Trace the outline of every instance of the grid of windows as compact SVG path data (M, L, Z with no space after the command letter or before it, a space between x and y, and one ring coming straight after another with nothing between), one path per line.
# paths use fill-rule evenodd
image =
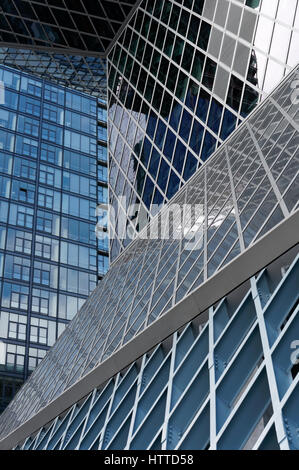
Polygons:
M2 66L0 70L0 80L4 80L4 98L0 105L0 139L2 146L0 158L0 288L1 306L0 343L4 339L11 350L6 355L7 361L3 367L12 376L25 379L63 330L65 325L77 312L108 268L108 247L101 248L101 256L106 259L98 259L98 245L95 233L97 201L103 198L103 190L98 191L97 177L102 175L101 184L107 187L106 156L104 152L101 165L102 173L97 171L98 138L98 129L103 125L98 123L96 99L11 70ZM67 132L71 132L72 143L64 139ZM32 343L41 345L42 349L32 348Z
M174 0L143 0L108 56L108 104L111 205L120 207L120 212L124 213L135 234L143 228L154 213L153 205L167 202L238 125L298 61L296 49L299 33L297 0L290 1L290 13L286 16L284 0L247 2L236 0L195 1L181 2ZM118 232L111 246L111 260L115 258L131 239ZM148 216L142 218L137 210L133 218L129 213L131 204L141 204L141 210ZM120 193L127 199L118 200Z

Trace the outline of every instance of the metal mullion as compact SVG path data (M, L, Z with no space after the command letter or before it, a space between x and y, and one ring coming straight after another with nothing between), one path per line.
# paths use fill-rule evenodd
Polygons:
M114 324L114 321L111 321L107 335L106 341L105 342L103 348L105 350L110 335L116 327L119 322L124 318L125 314L125 313L118 319L116 324ZM122 300L122 296L120 296L118 305L117 306L115 311L117 312L119 309L119 304ZM145 255L143 255L142 262L143 263L144 263ZM115 314L114 318L114 320L116 316ZM134 279L131 280L134 281ZM141 267L140 270L142 269ZM129 269L128 272L129 274Z
M95 334L93 335L93 339L89 346L89 351L87 355L86 360L84 364L89 360L91 352L94 346L94 345L98 343L97 335L101 328L105 317L105 310L102 315L101 320L98 325ZM117 304L114 310L114 317L115 317L118 307L119 303L121 300L121 295L118 300ZM132 256L129 266L133 265L133 258ZM115 278L113 285L117 282L118 277L116 275ZM124 281L122 292L125 288L126 284ZM122 268L125 269L120 264L119 269L120 272ZM127 271L127 275L128 277L129 270L128 268ZM107 305L108 307L109 303L107 300ZM112 324L112 320L110 326L110 328Z
M240 244L240 248L241 252L245 250L245 246L241 224L239 216L239 212L238 207L234 184L232 172L229 159L227 145L225 148L225 152L227 164L229 179L230 179L231 191L232 198L235 212L235 218L237 226L239 242Z
M188 78L191 78L198 82L197 84L206 91L207 91L210 95L211 91L203 85L189 73L175 62L162 51L156 48L153 44L152 47L156 50L170 62L168 63L175 65L179 71L184 71L185 74L187 74ZM172 97L174 102L176 102L181 105L184 110L190 111L183 101L182 103L173 93ZM132 59L140 65L140 67L146 69L142 62L136 59L130 52L125 49L123 49L128 56L131 56ZM214 137L218 139L218 135L217 135L204 123L198 119L195 119L203 125L204 129L209 131ZM137 92L139 96L141 96L142 100L148 104L152 109L152 105L148 102L144 95L141 95L137 88L133 87L135 92ZM186 143L177 131L175 131L177 137L186 147ZM188 150L195 156L199 159L199 157L187 143ZM161 87L168 92L169 92L164 83L158 81ZM149 70L145 70L149 75L157 81L157 77L155 77ZM167 127L168 124L161 115L159 117ZM180 117L180 123L178 127L180 127L182 119L182 114ZM177 85L179 73L176 80L176 85ZM206 58L208 53L204 52ZM127 80L122 73L120 74ZM224 102L221 105L226 106ZM154 142L151 143L155 146ZM189 136L188 143L190 139ZM194 56L193 59L194 62ZM169 75L169 69L168 72Z
M269 342L265 321L262 307L257 285L255 278L251 278L250 282L251 284L251 289L256 311L258 324L262 345L264 357L265 367L271 400L272 404L275 427L277 435L277 441L281 449L289 450L289 446L288 439L286 435L284 425L281 407L280 406L280 400L271 352Z
M113 378L114 380L114 384L113 391L110 397L109 402L108 409L105 417L105 421L103 426L96 440L98 440L98 450L102 450L102 446L108 422L110 418L110 415L113 403L120 378L120 373L119 373ZM92 445L94 445L95 441L94 440Z
M276 183L276 182L268 166L257 141L253 133L251 126L247 122L246 125L254 142L255 145L263 166L267 177L270 183L270 184L279 204L283 214L286 218L289 214L289 212Z
M213 306L209 308L209 319L208 323L209 333L209 344L208 361L210 393L210 450L216 450L216 437L217 433L216 422L216 385L215 387L216 380L215 375L214 352L214 308Z
M132 438L133 431L136 417L139 398L141 389L143 372L145 367L146 359L146 355L142 356L142 361L139 373L137 379L137 388L134 403L132 409L131 421L126 444L124 450L129 450Z
M79 439L75 450L79 450L83 439L89 418L91 412L96 400L97 393L97 389L94 389L91 393L92 396L89 407L86 413L85 417L82 421L83 424Z
M142 266L138 276L138 280L136 280L136 285L134 290L133 299L134 299L138 298L141 288L141 286L139 285L144 274L143 271L144 266L146 263L146 255L147 257L149 250L150 252L150 243L147 243L147 248L142 261ZM128 330L128 325L131 317L134 312L138 306L142 301L143 296L138 301L134 308L133 309L134 302L132 302L129 306L126 324L124 328L122 339L122 344L124 344L124 338ZM152 264L152 262L149 264L151 265L146 268L146 272L149 269ZM155 256L155 253L150 253L149 256ZM145 284L148 279L147 277L142 285L142 286ZM149 277L151 274L151 272L149 272ZM146 293L149 290L147 289Z

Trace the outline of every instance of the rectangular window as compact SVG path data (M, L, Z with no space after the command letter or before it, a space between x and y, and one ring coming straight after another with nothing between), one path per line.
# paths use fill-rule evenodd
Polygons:
M99 164L98 167L98 180L102 182L107 183L108 179L107 172L107 167Z
M30 325L31 323L30 330L30 342L34 342L42 344L47 345L48 339L48 321L43 319L33 318L31 318Z
M7 111L3 109L1 109L0 118L0 127L14 131L16 128L16 114L12 112Z
M42 82L23 76L21 80L21 91L25 92L32 95L39 97L41 97L42 89Z
M17 345L11 344L7 344L6 347L6 369L9 371L15 372L22 373L24 369L25 353L25 347Z
M51 145L50 144L42 143L41 146L41 160L61 166L62 162L62 149Z
M63 217L61 221L61 236L64 238L71 239L71 240L89 244L96 245L95 227L94 224L91 224L73 219Z
M0 249L4 249L5 248L6 236L6 228L1 226L0 227Z
M63 125L64 123L64 109L51 104L45 103L43 107L43 118L47 120L51 121L57 124Z
M0 81L4 82L6 88L7 87L8 87L18 91L20 86L20 74L5 70L1 69L3 70L0 70Z
M80 151L87 154L96 155L97 149L96 139L91 138L81 134L71 131L65 131L64 133L64 137L65 139L64 144L65 146L74 150Z
M96 199L97 190L97 186L96 181L83 176L76 175L68 172L63 172L63 189L78 194Z
M61 188L61 171L52 167L45 165L40 165L40 175L39 179L41 183L58 188Z
M63 133L62 128L59 127L55 125L46 123L44 122L42 125L42 139L50 141L59 145L62 145L62 141Z
M98 145L98 159L102 161L107 162L107 147L100 145Z
M9 132L2 130L0 130L0 150L3 150L13 152L14 150L14 145L15 139L14 134L9 133Z
M58 261L58 259L59 241L51 238L39 235L36 235L35 244L35 256L41 257L50 260L54 261Z
M36 162L24 159L25 158L15 157L14 160L14 164L13 175L22 178L30 179L35 181L36 179Z
M95 214L96 206L95 202L69 195L63 193L62 198L62 212L66 214L82 218L94 222L96 219Z
M10 224L24 227L28 228L32 228L33 224L33 209L24 206L11 204L10 206L9 221Z
M60 254L60 262L66 264L92 270L96 270L96 254L95 250L90 248L70 243L65 242L61 242L60 249L61 247Z
M30 184L22 181L13 180L12 185L11 198L18 201L32 204L34 203L35 191L35 185Z
M39 121L26 116L19 115L18 120L18 125L17 130L22 133L27 134L34 137L38 137L39 133Z
M30 342L39 343L47 346L51 346L55 343L56 337L56 322L51 321L43 319L40 319L32 317L30 323Z
M75 94L75 93L66 91L66 106L76 111L82 112L88 115L91 115L96 116L97 114L97 104L95 99L89 98Z
M108 271L109 265L109 257L107 256L102 255L98 255L98 274L100 275L104 275Z
M9 198L10 190L10 186L11 184L10 179L3 176L1 176L0 179L0 196L7 198Z
M98 120L102 121L103 122L107 122L107 110L103 108L99 107L98 108Z
M39 187L38 194L38 205L45 208L50 209L57 211L60 211L60 201L61 197L60 193L47 188Z
M10 339L14 339L22 341L26 340L27 317L23 315L19 315L12 313L10 313L8 317L8 338Z
M4 273L5 278L9 279L20 280L27 282L29 281L31 263L30 259L24 258L18 256L6 255Z
M86 299L85 298L81 298L68 295L60 294L59 296L58 317L63 319L70 320L75 316L80 309L84 303Z
M40 106L40 101L25 95L20 95L19 111L38 117L40 116L40 110L41 104Z
M87 156L68 151L66 150L64 153L64 168L77 171L82 173L91 175L96 176L96 162L95 158L91 158Z
M59 216L45 211L39 210L37 211L36 228L39 231L45 232L50 234L58 236L59 234L60 220Z
M38 141L36 140L25 137L17 136L16 139L16 153L20 154L21 155L29 156L35 158L37 158L38 148Z
M15 252L24 254L29 255L31 254L32 244L32 233L21 231L23 230L18 230L9 228L7 232L7 236L6 249L10 251L14 251Z
M30 372L34 370L40 362L45 356L47 352L47 350L29 347L29 352L28 369Z
M34 288L32 291L32 310L34 313L38 313L42 315L53 316L51 317L56 317L57 303L57 294L51 292L44 289L40 289Z
M93 119L83 115L69 111L66 111L65 118L65 126L70 128L96 136L97 132L97 122L95 118L93 118Z
M2 172L6 174L11 174L12 170L12 156L4 153L2 152L0 152L0 172Z
M96 276L94 275L67 268L60 268L60 285L59 283L61 289L69 292L87 296L93 291L96 286Z
M4 106L9 108L15 110L18 108L18 96L20 96L16 93L7 89L5 89L4 98L4 102L3 104Z
M103 127L98 127L98 138L103 141L107 141L107 128Z
M28 311L29 288L21 285L4 282L3 285L3 289L1 303L3 307L19 309Z
M0 222L6 223L7 222L8 214L8 203L4 201L0 201Z
M98 186L98 202L106 204L108 201L108 187Z
M64 99L65 91L57 87L47 84L45 84L44 89L44 99L49 101L60 105L64 105Z
M46 263L35 261L34 264L34 274L33 279L34 283L41 284L41 285L53 288L57 288L58 272L58 266L53 265Z

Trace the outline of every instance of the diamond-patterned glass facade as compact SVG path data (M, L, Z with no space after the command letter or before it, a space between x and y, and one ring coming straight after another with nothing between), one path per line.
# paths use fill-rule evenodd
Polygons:
M294 84L298 71L298 67L260 106L251 116L186 184L172 200L175 210L173 214L176 231L184 230L184 236L179 239L157 236L167 213L167 206L162 210L146 229L152 232L152 238L145 239L143 231L118 258L74 319L1 417L1 433L2 437L27 420L124 345L151 325L179 302L253 245L278 224L295 214L298 206L298 104L293 99ZM198 219L188 212L182 223L180 207L184 203L204 205ZM188 243L195 237L192 250ZM196 225L198 237L193 232Z
M126 247L137 232L141 230L156 211L156 206L167 202L254 108L298 62L299 16L296 0L287 3L283 0L271 2L266 0L256 1L234 0L217 1L191 0L180 2L173 0L158 1L143 0L108 56L108 105L110 164L110 201L114 210L115 220L111 218L111 259L115 259L122 249ZM119 219L125 219L126 223L118 223ZM126 196L123 200L119 200L120 195ZM138 211L133 205L140 205Z
M156 450L255 449L260 450L299 449L299 441L297 432L299 388L298 374L299 368L288 360L289 343L298 330L298 291L294 288L299 270L299 260L293 250L252 278L246 284L223 299L184 328L174 334L168 342L161 343L98 389L94 389L88 396L19 444L16 449L31 450L120 450ZM274 400L275 392L279 398Z

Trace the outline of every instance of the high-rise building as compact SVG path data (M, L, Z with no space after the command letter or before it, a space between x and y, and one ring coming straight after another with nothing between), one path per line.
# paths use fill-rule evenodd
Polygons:
M1 295L0 332L0 412L4 409L18 388L34 369L96 286L98 279L102 278L108 268L108 245L96 238L95 230L97 202L107 203L107 182L106 109L93 98L2 66L0 70L1 91L0 118L0 140L1 144L0 165L1 192L0 197L0 273Z
M111 259L115 259L121 250L129 244L133 236L146 225L159 206L170 200L173 196L254 108L298 62L299 16L297 2L247 0L225 1L149 1L143 0L108 54L108 106L110 166L110 201L114 209L110 224L112 232Z
M141 0L127 9L126 18L114 36L107 35L108 125L109 177L109 229L112 263L109 271L0 418L0 448L47 449L298 449L298 328L298 194L298 70L299 1L265 0ZM24 68L24 58L42 51L31 32L30 52L24 55L25 34L6 45L5 56L10 62L17 58L11 49L18 41L22 56L13 65ZM93 27L95 23L89 2L81 0L80 4ZM51 64L53 51L44 36L43 50ZM74 59L75 72L71 85L77 88L81 70ZM65 11L74 23L75 13L66 1ZM73 51L68 43L63 49L71 61ZM118 1L120 11L127 2ZM92 49L95 59L103 57ZM82 37L82 30L77 26L77 36ZM28 2L36 13L35 2ZM105 1L103 7L117 3Z

